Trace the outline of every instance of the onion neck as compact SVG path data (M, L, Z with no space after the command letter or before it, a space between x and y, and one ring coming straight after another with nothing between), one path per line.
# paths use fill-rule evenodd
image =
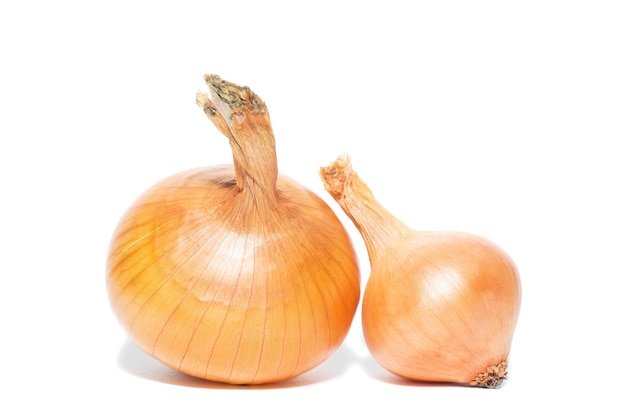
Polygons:
M353 170L347 155L343 155L327 167L321 168L320 172L325 188L331 195L354 224L364 239L370 260L373 261L375 257L383 253L391 245L411 234L412 230L383 207L374 197L372 192L362 179Z
M276 183L278 174L275 141L267 108L264 102L253 92L247 87L228 82L215 75L205 75L205 80L212 96L212 101L205 92L197 92L196 102L218 129L228 138L232 150L237 186L240 191L250 193L254 203L267 209L273 209L277 203Z

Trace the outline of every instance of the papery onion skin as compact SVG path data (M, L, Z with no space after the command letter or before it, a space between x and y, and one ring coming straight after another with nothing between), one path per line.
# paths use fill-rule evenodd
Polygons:
M321 169L321 175L327 189L353 221L364 237L371 263L371 272L366 284L362 307L362 323L365 341L372 355L382 367L399 376L417 381L450 382L492 388L499 387L507 375L508 358L521 304L521 288L519 274L513 261L501 248L485 238L461 232L422 232L411 229L392 215L377 202L369 189L353 170L346 154L329 166Z
M137 199L122 217L112 239L107 264L107 289L113 311L132 340L144 351L174 369L207 380L237 384L257 384L283 381L297 376L317 366L335 351L347 335L359 301L360 279L356 254L346 230L329 206L314 193L288 177L272 172L266 182L254 166L235 157L235 164L188 170L169 177L156 184ZM263 146L272 154L273 138L267 137ZM254 187L274 184L271 190ZM260 156L247 151L250 160ZM250 174L258 175L251 186Z
M519 309L520 290L518 285L510 285L516 281L517 271L506 255L492 243L477 236L451 232L422 232L385 252L386 261L374 263L364 294L362 309L362 322L365 340L372 354L383 367L400 376L416 380L446 382L470 383L490 365L507 362Z

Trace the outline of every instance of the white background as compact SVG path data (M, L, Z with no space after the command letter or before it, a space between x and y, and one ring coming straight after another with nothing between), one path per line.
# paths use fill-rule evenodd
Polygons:
M621 1L319 1L313 2L245 1L5 1L0 7L0 178L1 184L0 415L338 415L379 414L428 415L566 415L574 410L596 415L623 415L625 265L626 9ZM510 378L499 391L406 382L387 374L371 359L362 341L359 316L341 349L320 367L286 384L249 388L206 383L174 373L137 350L126 338L110 310L104 285L104 267L110 236L122 213L141 192L160 179L187 168L231 162L229 145L193 102L207 72L250 87L268 104L276 136L280 171L313 189L339 211L322 187L317 171L344 151L383 205L417 230L456 229L484 235L505 248L518 264L523 284L522 310L511 353ZM367 255L355 228L341 215L358 249L364 285L369 271Z

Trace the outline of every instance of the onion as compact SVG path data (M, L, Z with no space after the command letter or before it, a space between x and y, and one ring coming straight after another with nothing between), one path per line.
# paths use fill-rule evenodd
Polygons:
M365 242L371 265L371 273L366 285L362 307L362 322L364 338L372 355L382 367L399 376L415 380L459 383L492 388L499 387L507 375L508 358L521 303L521 289L517 270L511 259L498 247L484 238L460 232L422 232L411 229L391 214L376 201L371 191L352 168L349 158L344 154L332 164L319 170L325 187L357 227Z
M160 181L138 198L122 217L112 238L107 264L106 284L113 312L130 337L142 350L170 367L190 375L209 380L237 384L256 384L283 381L314 368L334 352L346 336L354 316L360 296L360 278L356 255L348 234L332 210L320 197L288 177L278 174L274 138L266 105L250 89L227 82L214 75L204 77L213 97L213 102L205 93L198 92L197 102L217 128L229 139L233 154L233 165L191 169Z

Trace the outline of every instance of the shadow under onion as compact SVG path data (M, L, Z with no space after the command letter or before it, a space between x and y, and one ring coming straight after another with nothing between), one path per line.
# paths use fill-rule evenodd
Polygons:
M117 356L117 363L119 368L132 375L145 379L167 384L197 388L235 390L240 389L249 390L280 389L311 385L336 378L343 374L358 361L352 350L344 344L337 349L328 359L313 369L293 379L277 383L242 385L230 384L210 381L188 375L172 369L145 353L130 340L126 339Z

